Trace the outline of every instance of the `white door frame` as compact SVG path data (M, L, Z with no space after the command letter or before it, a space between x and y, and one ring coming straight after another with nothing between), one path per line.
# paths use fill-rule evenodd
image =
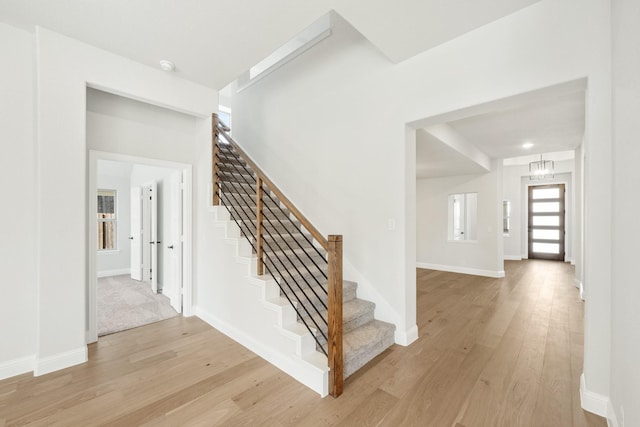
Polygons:
M88 268L88 276L86 330L86 343L96 342L98 338L97 323L97 302L96 298L97 282L96 260L97 256L97 237L95 231L97 227L97 217L95 213L97 209L97 166L98 160L107 160L175 169L183 171L183 193L182 208L183 214L182 218L184 234L182 264L183 304L183 316L192 316L194 312L192 299L193 291L193 273L192 269L193 239L192 233L193 225L192 221L193 199L192 165L188 164L100 151L89 150L89 177L87 212L88 242L87 250Z

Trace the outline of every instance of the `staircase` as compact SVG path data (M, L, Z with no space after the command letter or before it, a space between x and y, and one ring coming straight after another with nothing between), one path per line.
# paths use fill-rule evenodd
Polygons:
M342 279L342 236L331 236L324 238L275 186L227 133L228 129L214 115L213 176L214 187L213 202L227 208L231 220L249 244L257 263L256 276L272 278L277 284L281 298L294 309L297 323L312 335L316 359L325 357L329 367L329 393L336 397L342 392L342 381L394 343L395 325L374 319L375 303L357 298L357 283ZM291 329L291 324L282 326Z

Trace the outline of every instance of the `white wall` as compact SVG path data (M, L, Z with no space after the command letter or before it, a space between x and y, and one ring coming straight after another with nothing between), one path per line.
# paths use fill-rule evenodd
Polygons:
M504 277L502 251L501 204L502 196L500 190L502 161L494 161L494 171L479 175L467 175L417 180L416 188L417 248L417 267L429 268L495 277ZM477 237L476 241L449 241L448 231L449 221L449 195L458 193L477 193L477 219L476 223Z
M130 233L130 178L132 166L128 164L108 161L99 161L97 175L97 189L116 190L116 235L117 241L115 250L97 251L96 260L96 269L98 277L103 277L130 273L130 243L129 239Z
M528 258L528 234L527 230L528 218L528 186L533 185L540 185L556 183L564 183L566 192L565 205L566 214L565 219L565 261L573 261L575 254L574 246L576 199L574 193L575 161L571 160L555 161L555 178L531 182L529 175L528 165L504 166L503 185L503 200L511 201L511 230L508 236L504 236L504 251L505 259Z
M202 123L210 123L209 115L218 105L217 92L41 28L37 28L38 145L39 173L38 186L38 255L35 261L39 269L37 334L29 338L37 343L35 373L40 374L85 361L87 357L85 341L89 320L87 316L88 250L87 220L88 213L86 120L90 121L86 101L87 85L156 105L197 116L196 125L202 127ZM154 146L152 142L112 146L113 151L124 151L128 154L182 161L188 158L192 163L195 144L208 144L208 139L201 132L175 149L182 154L178 159L161 147ZM99 145L101 150L110 147Z
M32 370L35 350L36 312L35 306L37 275L34 267L36 256L36 231L35 227L36 207L36 166L34 137L35 93L33 86L35 75L33 64L34 39L32 34L0 23L0 67L3 71L0 81L0 141L2 153L0 157L0 179L2 183L2 208L0 214L0 267L2 274L0 285L0 379Z
M609 1L545 0L396 65L392 64L354 30L344 25L334 28L333 35L256 84L233 96L234 136L323 233L344 234L345 257L398 316L397 329L408 333L415 323L415 246L406 242L414 238L415 210L407 169L415 166L415 135L405 126L420 127L425 119L483 103L586 77L588 82L588 111L585 150L587 157L600 160L596 168L585 164L585 177L588 190L584 211L594 221L584 224L591 249L585 253L585 279L594 297L587 302L588 317L585 332L585 376L588 389L608 396L609 384L609 351L610 207L610 44ZM396 230L388 230L388 219L395 219Z
M613 0L613 84L614 88L613 109L614 133L613 180L613 248L612 325L611 401L610 410L615 412L619 427L640 426L640 368L638 364L640 360L640 287L638 283L638 243L640 239L640 223L637 219L640 208L636 178L638 173L640 122L637 115L640 111L640 60L638 53L640 3L632 0Z
M139 157L146 157L177 162L190 163L194 162L194 149L196 117L136 100L93 89L87 88L87 147L92 150L121 153Z

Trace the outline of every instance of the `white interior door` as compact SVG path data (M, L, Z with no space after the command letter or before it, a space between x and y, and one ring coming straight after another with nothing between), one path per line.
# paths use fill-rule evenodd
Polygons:
M142 223L142 187L132 187L130 194L130 251L130 270L131 278L135 280L142 280Z
M157 185L154 180L149 186L149 195L150 221L151 221L149 233L150 238L149 242L151 254L150 261L151 286L154 293L158 293L158 249L157 245L161 242L158 242L157 209L157 202L158 198L157 189Z
M164 236L165 253L164 262L164 274L163 293L168 297L173 308L178 312L182 312L182 243L183 239L182 214L182 172L178 171L169 176L170 198L170 236Z
M158 265L157 261L158 257L157 246L158 235L157 224L157 202L158 198L157 189L157 183L153 181L142 187L143 200L142 205L142 236L143 248L142 253L143 275L143 281L150 283L153 292L158 293Z

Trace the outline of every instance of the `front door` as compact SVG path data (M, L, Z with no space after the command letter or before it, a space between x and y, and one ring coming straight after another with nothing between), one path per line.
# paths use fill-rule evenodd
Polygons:
M528 258L539 259L557 260L564 261L565 257L565 188L564 184L530 186L528 192Z

